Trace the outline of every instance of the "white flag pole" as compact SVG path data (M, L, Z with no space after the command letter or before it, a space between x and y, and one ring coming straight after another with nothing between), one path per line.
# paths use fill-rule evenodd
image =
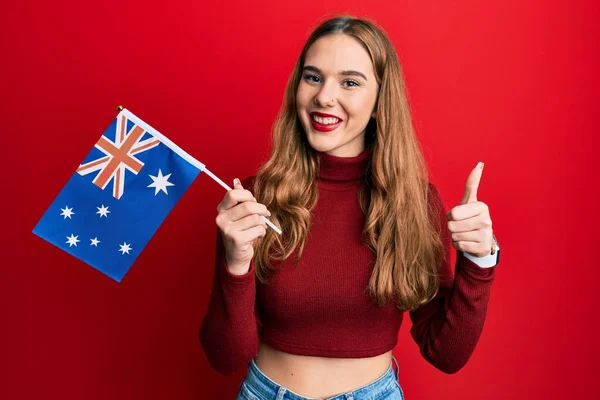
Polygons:
M219 178L211 172L205 167L204 167L203 171L224 188L228 191L233 189L230 187ZM274 230L279 234L281 235L282 231L264 216L261 216L264 221Z

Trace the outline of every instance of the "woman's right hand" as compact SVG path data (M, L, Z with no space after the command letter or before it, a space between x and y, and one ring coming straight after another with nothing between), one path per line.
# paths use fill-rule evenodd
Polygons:
M220 230L224 242L226 262L228 268L231 273L237 275L242 275L248 272L251 260L254 254L253 243L255 239L266 235L266 224L262 217L272 215L263 204L258 203L250 191L244 189L239 180L235 178L233 189L227 192L217 208L218 214L216 218L216 223Z

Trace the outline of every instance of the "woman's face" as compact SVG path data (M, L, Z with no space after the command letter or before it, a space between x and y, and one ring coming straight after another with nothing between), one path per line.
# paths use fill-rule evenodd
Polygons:
M365 146L365 129L374 111L378 89L370 56L358 41L349 36L336 34L320 38L310 47L306 55L302 76L296 95L297 111L311 147L317 151L340 157L353 157L362 152Z

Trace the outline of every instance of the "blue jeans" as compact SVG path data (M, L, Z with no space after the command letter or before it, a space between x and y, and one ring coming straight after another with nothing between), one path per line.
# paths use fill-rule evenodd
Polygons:
M317 399L302 396L295 393L271 380L259 369L254 360L252 360L249 366L247 375L241 386L236 400L315 400ZM327 398L326 400L404 400L404 396L403 391L398 381L398 374L399 368L396 359L392 356L392 363L384 374L373 382L359 388ZM396 368L394 372L393 364Z

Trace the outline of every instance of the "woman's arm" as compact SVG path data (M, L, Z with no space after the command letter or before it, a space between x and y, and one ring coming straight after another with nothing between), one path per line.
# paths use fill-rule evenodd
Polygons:
M472 354L483 330L491 288L494 278L495 268L482 268L464 256L463 251L457 251L454 279L453 279L449 261L451 248L445 208L436 187L430 184L430 192L432 201L440 219L441 235L445 250L445 259L439 268L441 279L440 290L434 299L410 313L412 323L411 334L417 344L423 357L436 368L448 374L455 373L465 365Z
M254 260L250 261L249 270L241 275L234 274L228 269L225 248L221 231L217 228L216 255L215 268L212 288L207 311L203 319L200 330L200 340L205 353L212 367L216 370L226 375L232 374L241 368L245 367L258 352L258 346L259 342L258 329L259 320L255 311L256 299L256 285ZM245 187L251 187L251 176L243 181Z
M246 366L258 351L258 340L257 318L255 314L255 308L256 290L254 261L251 261L249 271L243 275L234 275L229 272L225 261L224 250L220 233L217 235L217 254L213 284L207 311L203 319L200 331L200 340L205 353L212 367L223 374L229 375Z

